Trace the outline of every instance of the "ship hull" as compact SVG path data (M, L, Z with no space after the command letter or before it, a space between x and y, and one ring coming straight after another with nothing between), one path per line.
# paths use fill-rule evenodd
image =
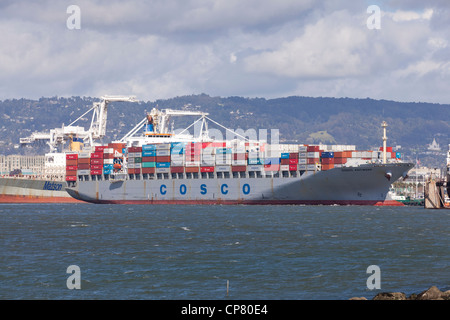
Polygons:
M325 171L306 171L301 176L293 177L232 178L188 179L163 179L147 180L140 178L113 182L109 180L95 181L78 181L75 187L66 188L67 192L76 199L93 203L130 204L215 204L234 205L238 204L273 205L379 205L400 206L404 204L389 198L388 193L391 184L409 171L414 165L407 163L379 165L366 165L355 167L337 168Z
M2 177L0 180L0 203L75 203L80 201L70 196L65 190L65 182L61 181L56 181L41 179L31 179Z

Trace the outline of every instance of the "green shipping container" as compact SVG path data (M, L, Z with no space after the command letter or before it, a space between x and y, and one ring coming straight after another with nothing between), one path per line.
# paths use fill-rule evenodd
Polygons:
M147 168L156 167L156 162L142 162L142 168Z

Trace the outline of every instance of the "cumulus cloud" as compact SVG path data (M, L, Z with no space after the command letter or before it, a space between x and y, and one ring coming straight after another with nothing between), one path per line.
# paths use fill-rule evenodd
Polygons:
M75 1L81 10L81 30L69 30L66 26L67 8L73 1L44 1L16 0L0 2L0 99L24 97L118 94L132 94L141 99L152 100L186 94L204 93L223 96L232 95L271 97L293 95L367 97L405 101L426 101L448 103L450 95L443 85L450 80L449 63L450 5L448 1L385 0L381 5L381 29L369 30L365 24L369 16L364 5L341 0L314 1L310 0L250 0L246 1L228 0L205 1L201 0L155 0L151 1L85 0Z

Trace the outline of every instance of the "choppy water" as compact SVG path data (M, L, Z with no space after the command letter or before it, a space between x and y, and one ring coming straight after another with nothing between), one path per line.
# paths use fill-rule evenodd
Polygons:
M411 208L343 206L153 206L69 204L60 205L32 204L0 204L0 299L7 299L198 299L292 300L303 299L348 299L355 296L364 296L370 298L383 291L401 291L407 294L418 293L436 284L441 290L450 290L450 210L426 210L422 208ZM81 290L68 290L66 282L70 274L66 273L69 265L79 265L81 277ZM366 282L370 275L366 272L369 265L378 265L380 269L381 289L369 290ZM227 297L227 280L230 285Z

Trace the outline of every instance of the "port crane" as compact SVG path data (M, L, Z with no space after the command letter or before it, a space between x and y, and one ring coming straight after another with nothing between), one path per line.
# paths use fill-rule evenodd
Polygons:
M67 126L63 124L61 128L56 128L52 129L48 132L37 132L33 133L28 137L20 138L20 144L22 145L31 144L45 139L50 148L50 152L57 152L58 148L63 145L68 141L73 141L74 138L82 140L84 144L94 145L95 141L102 140L106 133L107 111L109 102L138 102L134 96L102 96L100 102L94 102L93 107ZM75 126L75 123L78 121L91 111L92 111L92 117L90 127L88 130L80 126Z

